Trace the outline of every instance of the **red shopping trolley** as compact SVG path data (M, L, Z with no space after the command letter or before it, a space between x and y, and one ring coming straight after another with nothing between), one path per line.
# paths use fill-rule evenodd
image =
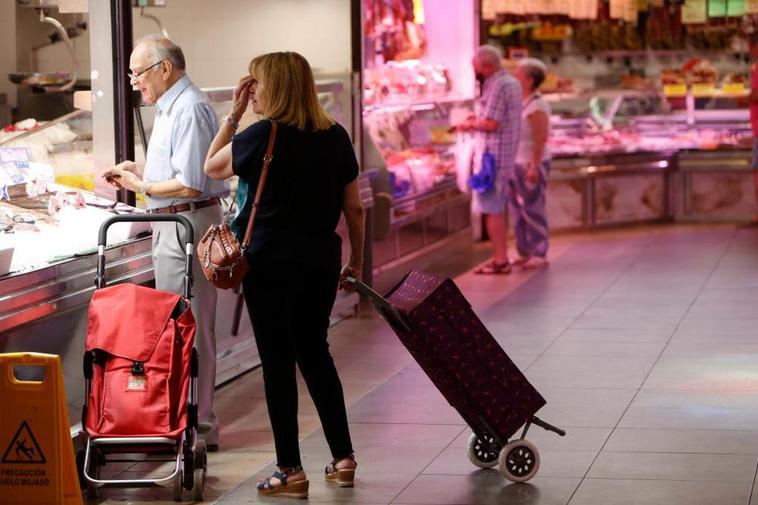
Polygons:
M105 486L137 487L152 486L173 486L174 501L181 501L184 488L192 490L194 499L203 501L207 459L205 443L197 437L197 412L196 387L198 360L194 349L195 323L190 306L192 280L193 230L191 223L182 216L117 215L104 222L99 231L96 288L88 310L88 329L84 359L85 398L82 416L87 446L79 459L81 474L90 490ZM131 283L106 287L105 268L105 250L108 228L116 222L173 221L183 225L186 231L184 285L184 296ZM168 475L136 479L101 478L101 469L114 462L146 462L174 462Z

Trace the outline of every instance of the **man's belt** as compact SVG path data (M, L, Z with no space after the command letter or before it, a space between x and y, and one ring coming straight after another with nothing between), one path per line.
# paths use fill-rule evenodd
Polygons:
M185 203L158 208L150 209L146 210L149 214L153 214L172 213L170 214L185 212L193 210L213 206L220 204L220 198L214 197L207 200L202 201Z

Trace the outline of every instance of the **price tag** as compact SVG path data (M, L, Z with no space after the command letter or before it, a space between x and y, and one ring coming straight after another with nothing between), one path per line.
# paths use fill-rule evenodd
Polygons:
M668 84L663 86L663 91L665 96L670 97L679 97L686 96L687 92L687 84Z
M681 13L681 19L683 24L705 24L707 21L707 6L705 0L689 0L682 6Z
M543 3L543 14L557 14L561 13L560 0L543 0L542 5Z
M25 175L29 166L29 155L26 147L10 147L8 148L0 148L0 200L5 199L10 199L7 187L23 183L27 180Z
M708 0L708 4L707 11L709 17L725 17L727 14L727 0Z
M696 83L692 85L692 92L695 97L702 97L713 96L715 93L715 86L712 84Z
M639 8L637 0L627 0L624 12L624 20L636 24L638 20L639 14Z
M28 166L29 158L29 154L27 148L23 147L9 147L5 148L0 148L0 163L9 163L18 166Z
M481 8L482 10L482 20L494 21L496 17L496 11L495 0L482 0Z
M619 19L623 17L625 0L610 0L609 14L611 18L615 19Z
M745 0L727 0L727 16L737 17L742 16L746 13L746 5Z
M569 17L576 19L597 19L598 0L574 0L569 4L570 6Z
M525 0L509 0L505 1L500 1L501 8L497 11L512 14L524 15L526 12Z
M569 15L570 11L570 0L554 0L555 8L555 14L564 15ZM758 0L755 0L757 4L758 7Z
M638 0L610 0L609 14L611 18L620 19L631 22L636 22L638 14Z
M725 83L722 87L722 92L727 95L734 95L738 96L746 94L746 88L744 83Z

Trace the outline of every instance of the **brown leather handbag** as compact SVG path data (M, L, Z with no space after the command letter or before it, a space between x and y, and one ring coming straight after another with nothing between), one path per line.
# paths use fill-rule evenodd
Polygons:
M234 289L240 284L248 269L248 264L244 253L251 242L253 227L272 157L277 128L277 122L273 120L266 153L263 159L263 165L250 215L242 243L239 243L229 225L230 210L220 225L211 225L199 242L197 248L198 256L204 276L215 286L222 289Z

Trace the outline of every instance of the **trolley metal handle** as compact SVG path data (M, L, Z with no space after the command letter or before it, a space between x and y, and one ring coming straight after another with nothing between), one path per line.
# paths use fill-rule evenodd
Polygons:
M107 240L107 232L110 226L116 223L123 222L176 222L182 224L186 232L185 255L184 288L184 296L187 300L191 298L193 272L192 271L192 260L194 253L194 230L192 224L186 217L176 214L157 215L137 214L126 214L109 217L100 227L98 237L98 250L96 280L95 282L97 290L106 286L105 267L105 251Z
M400 328L406 331L411 331L410 327L400 312L386 299L367 285L353 277L349 276L344 279L351 286L361 295L367 298L375 307L380 314L391 326Z

